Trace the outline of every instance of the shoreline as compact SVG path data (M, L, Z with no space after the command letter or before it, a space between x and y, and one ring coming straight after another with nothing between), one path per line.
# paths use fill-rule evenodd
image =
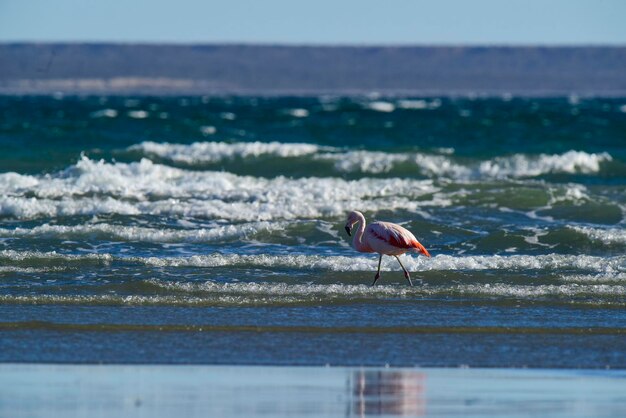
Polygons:
M5 367L11 366L54 367L110 367L114 368L131 367L147 368L152 367L174 368L179 367L184 368L188 367L211 368L266 368L289 369L360 369L393 370L397 369L450 371L461 370L490 371L512 371L546 372L597 373L602 373L606 372L626 375L626 367L600 366L596 367L538 366L493 366L461 364L448 366L409 364L373 364L353 365L341 363L334 364L278 363L209 363L139 362L97 362L93 361L87 362L41 361L43 362L31 361L9 360L0 362L0 371Z

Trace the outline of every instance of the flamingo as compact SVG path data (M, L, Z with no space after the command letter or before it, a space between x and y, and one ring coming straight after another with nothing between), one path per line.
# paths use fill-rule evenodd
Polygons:
M372 286L375 285L380 276L380 269L383 255L394 256L400 264L404 272L404 276L408 281L410 286L413 286L409 273L400 260L398 256L410 251L414 251L430 257L429 253L426 249L415 237L411 232L399 225L393 223L376 221L366 226L366 221L364 215L358 211L353 211L349 214L345 228L347 233L350 237L352 229L356 223L360 223L353 240L353 246L357 251L370 253L375 252L380 255L378 264L378 268Z

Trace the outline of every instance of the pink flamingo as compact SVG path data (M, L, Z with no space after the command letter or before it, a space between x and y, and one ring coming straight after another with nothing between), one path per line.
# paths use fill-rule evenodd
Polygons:
M372 286L376 283L380 276L380 269L383 255L394 256L400 264L404 272L404 276L408 281L410 286L413 286L409 273L403 265L397 256L410 251L418 252L430 258L429 252L426 249L415 237L410 231L396 224L387 222L375 222L366 226L365 216L360 211L352 211L348 217L345 229L348 235L351 236L352 227L359 222L359 227L353 239L353 247L360 252L375 252L380 254L377 271Z

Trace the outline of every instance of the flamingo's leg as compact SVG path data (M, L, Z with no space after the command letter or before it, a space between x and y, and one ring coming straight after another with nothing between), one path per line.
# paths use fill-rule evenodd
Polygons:
M375 276L374 280L371 286L374 286L379 278L380 276L380 270L382 259L382 254L380 254L380 258L379 259L377 272Z
M408 280L410 286L413 286L409 273L403 265L400 260L398 256L395 256L395 257L403 269L405 278Z

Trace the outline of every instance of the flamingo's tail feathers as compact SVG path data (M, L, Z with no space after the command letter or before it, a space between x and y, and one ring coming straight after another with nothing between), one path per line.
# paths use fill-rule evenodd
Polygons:
M428 257L432 257L431 256L427 250L422 244L417 241L416 241L414 242L413 243L413 247L415 250L416 251Z

